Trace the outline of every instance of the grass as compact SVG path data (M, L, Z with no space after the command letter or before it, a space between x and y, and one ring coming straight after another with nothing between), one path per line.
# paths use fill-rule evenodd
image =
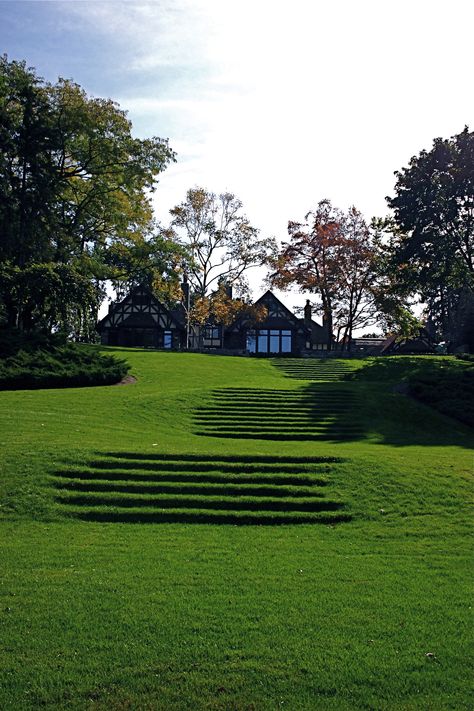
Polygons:
M130 361L137 382L129 386L0 392L2 552L0 592L0 705L2 709L316 709L471 709L472 701L469 669L472 650L471 569L472 430L393 389L395 384L410 374L451 366L452 358L396 358L316 362L252 359L120 349L108 351Z

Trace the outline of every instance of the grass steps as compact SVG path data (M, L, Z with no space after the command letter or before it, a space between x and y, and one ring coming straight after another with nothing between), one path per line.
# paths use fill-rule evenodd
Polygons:
M239 483L266 484L273 482L279 485L290 485L323 486L327 484L328 480L320 476L316 477L303 473L299 476L296 472L293 476L280 471L281 467L274 471L269 470L258 475L246 472L222 474L212 472L208 474L198 473L192 470L185 473L181 473L174 471L166 472L147 469L141 472L137 470L115 470L107 469L102 470L74 469L60 470L54 474L60 478L80 481L84 480L121 482L173 482L179 483L190 482L195 483L226 484Z
M65 515L86 521L108 523L177 523L235 525L269 525L326 524L333 525L339 523L349 522L351 518L350 514L344 511L327 513L308 512L286 513L237 511L229 512L220 512L198 509L175 509L164 511L152 509L140 509L120 510L102 506L73 509L67 506L58 506L58 510Z
M201 455L146 455L130 453L109 453L90 462L84 467L66 468L52 473L51 482L57 503L63 513L83 520L117 522L159 522L182 521L190 522L271 524L290 523L334 523L351 519L344 503L330 494L330 480L326 474L343 460L332 457L299 458L295 457L222 457L223 461ZM323 468L326 476L320 476Z
M322 440L339 441L360 438L363 433L359 424L354 421L354 415L359 405L359 401L350 390L323 385L312 385L298 390L264 390L260 388L218 388L212 391L209 401L196 409L194 414L195 434L203 436L240 439L293 440L306 440L313 441Z
M345 458L334 456L297 456L259 455L255 454L249 455L224 455L220 454L211 458L198 454L151 454L139 452L131 452L122 451L118 452L105 452L100 455L107 458L99 461L133 460L148 461L157 464L161 462L166 463L170 466L175 465L181 466L185 462L187 467L200 463L207 467L214 465L220 467L224 463L234 465L239 471L246 465L258 466L269 465L273 467L283 465L295 465L298 471L302 468L318 464L323 465L345 462Z
M316 511L325 510L330 511L343 508L343 503L336 500L329 500L318 497L303 497L299 496L282 498L269 496L237 496L231 493L219 496L204 495L168 494L155 495L145 494L133 494L129 492L97 492L87 491L80 493L72 491L64 491L57 495L57 502L78 505L103 505L112 507L139 508L143 507L158 508L185 508L223 510L272 511Z
M201 484L185 484L181 482L169 482L158 484L145 482L139 483L127 481L123 482L96 480L90 479L86 480L76 479L56 479L53 484L58 490L94 492L111 492L134 494L171 494L175 493L184 494L219 496L255 496L259 497L266 496L283 497L302 496L307 497L324 495L319 488L308 486L284 486L280 485L272 486L253 483L241 484L226 482L225 485L208 482Z
M353 372L354 366L350 361L344 360L338 360L330 358L309 358L307 359L295 358L272 359L272 365L282 371L286 377L296 379L322 381L333 381L344 380L347 375Z
M56 481L72 480L79 481L87 480L100 482L160 483L164 484L185 483L195 484L200 483L232 485L239 484L267 485L269 482L279 486L325 486L328 482L327 478L312 475L303 471L298 475L295 469L289 469L294 475L285 473L284 467L280 466L274 471L270 470L259 473L249 473L246 469L242 472L237 471L226 474L222 474L211 471L205 474L191 470L185 473L179 473L174 470L168 471L155 471L148 469L141 472L137 470L118 470L106 469L98 471L93 469L72 469L60 470L55 473Z
M196 431L195 434L206 437L240 439L247 439L298 441L305 441L322 442L326 441L337 442L341 442L360 438L360 433L358 432L351 435L348 434L330 433L319 434L309 431L300 434L288 432L287 430L266 432L258 431L249 432L230 430L213 431L212 435L207 431Z

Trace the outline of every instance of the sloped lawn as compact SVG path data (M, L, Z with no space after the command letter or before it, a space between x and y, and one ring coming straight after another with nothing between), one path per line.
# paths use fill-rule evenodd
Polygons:
M114 349L109 352L129 361L137 382L128 386L0 392L2 552L0 595L0 708L15 709L467 709L472 707L469 666L472 653L471 575L473 558L469 503L472 495L472 432L468 427L396 392L393 385L406 376L398 359L353 362L347 367L301 371L301 362L284 367L269 360ZM419 373L437 366L425 357L414 361Z

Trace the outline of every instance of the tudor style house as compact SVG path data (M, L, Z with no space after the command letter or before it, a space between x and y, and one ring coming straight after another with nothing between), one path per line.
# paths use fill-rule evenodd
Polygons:
M264 320L257 323L245 315L237 318L230 326L224 327L220 324L210 323L198 330L194 328L187 334L185 309L181 306L168 310L145 286L137 286L121 301L110 305L108 314L97 325L103 345L132 346L169 349L185 349L188 341L191 348L261 356L286 355L299 355L304 352L327 349L328 337L327 326L322 326L312 319L311 308L308 300L304 310L304 318L298 318L269 290L254 303L265 306L267 314Z
M185 346L185 315L183 307L171 310L159 302L149 289L143 286L137 286L123 300L110 304L108 314L98 323L97 328L101 336L101 343L104 345L178 349Z

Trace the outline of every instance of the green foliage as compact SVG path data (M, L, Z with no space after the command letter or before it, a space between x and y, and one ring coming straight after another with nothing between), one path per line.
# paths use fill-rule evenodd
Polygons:
M187 264L191 261L190 256L186 248L175 241L172 231L161 228L155 233L147 236L134 235L127 239L113 242L107 250L104 258L111 277L112 284L116 290L119 299L134 287L140 285L146 285L163 304L174 304L182 298L180 280Z
M0 331L0 359L7 358L13 356L21 350L30 353L38 349L45 350L66 345L67 341L66 337L64 333L58 333L52 334L42 331L37 331L26 334L25 332L17 329L10 329L2 328Z
M0 333L0 352L3 357L0 363L0 390L76 387L114 384L119 382L129 370L128 363L111 355L102 355L94 348L76 344L62 342L64 338L38 334L26 340L21 332L5 335Z
M388 382L401 392L408 394L444 414L468 425L474 426L474 368L471 364L474 360L470 355L460 358L449 356L401 356L368 358L361 369L355 371L347 378L377 382Z
M408 381L411 395L441 412L474 428L474 367L464 369L459 368L448 370L444 368L442 373L434 372L410 377Z
M466 127L461 133L449 139L436 138L430 151L423 150L411 159L409 166L396 173L395 197L386 198L394 213L388 225L392 232L392 265L394 280L408 293L419 293L428 304L431 318L445 341L459 342L455 321L456 313L463 289L472 293L474 284L474 134Z
M0 61L0 221L0 299L4 319L10 325L26 329L58 327L87 336L90 332L90 322L96 320L98 306L103 295L101 284L112 273L105 257L112 244L123 243L129 247L150 234L153 228L150 192L154 189L158 175L175 156L164 139L154 138L142 140L132 137L131 124L126 115L113 101L89 97L77 84L61 79L55 84L46 83L22 62L9 61L4 56Z
M397 299L393 299L383 294L379 300L379 306L381 313L381 324L386 335L392 334L400 338L413 338L418 336L423 323L411 311L411 310Z
M192 258L187 266L192 289L198 297L204 298L222 281L238 287L245 286L245 274L250 268L263 266L277 247L274 238L260 238L258 229L252 225L242 211L242 203L235 195L228 193L217 195L201 187L196 187L187 191L185 200L170 211L172 217L171 228L176 231L177 238L190 254Z
M474 354L462 353L461 354L457 354L456 357L457 358L460 360L466 361L472 363L474 363Z

